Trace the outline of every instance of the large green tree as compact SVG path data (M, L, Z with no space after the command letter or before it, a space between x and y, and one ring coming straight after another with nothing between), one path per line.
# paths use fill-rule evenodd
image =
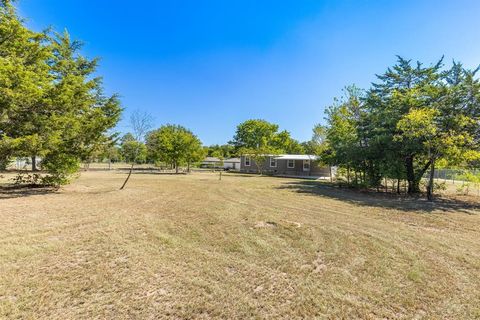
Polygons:
M28 29L17 15L14 7L5 0L0 6L0 158L2 163L11 156L32 157L32 169L36 170L36 156L42 156L42 167L48 174L43 181L50 184L58 184L67 182L70 175L78 169L79 162L88 158L99 149L99 144L104 143L106 132L117 123L121 110L117 96L104 96L101 79L94 76L98 59L89 60L80 54L81 44L77 41L72 41L68 33L59 34L37 33Z
M238 154L249 155L254 161L260 174L264 171L264 164L269 156L285 152L293 146L295 146L295 142L291 139L290 134L286 131L278 132L279 126L261 119L251 119L239 124L233 139L230 143L235 146Z
M236 156L235 148L231 144L227 144L221 145L215 144L217 145L213 145L206 147L205 146L206 155L212 157L220 157L224 159L227 159Z
M279 126L261 119L252 119L243 122L238 125L233 139L231 143L237 150L246 148L250 149L273 144L278 133Z
M437 89L441 82L442 75L441 71L442 60L431 66L425 66L419 62L415 64L399 56L397 63L383 74L378 76L379 82L375 83L368 92L365 104L367 111L367 118L365 124L365 131L369 141L369 149L379 153L384 150L383 155L386 156L381 159L381 155L376 155L378 166L382 167L382 170L399 167L398 160L402 161L406 179L408 183L408 193L419 193L419 184L421 179L430 166L424 146L410 139L398 139L398 135L402 135L397 125L400 120L413 109L428 105L440 98Z
M341 99L336 99L333 105L327 109L327 127L318 130L324 131L324 136L320 151L323 162L340 167L345 169L347 173L347 180L350 184L350 174L352 170L355 172L366 170L365 152L364 148L365 144L363 140L360 136L360 123L363 112L361 103L362 91L355 86L349 86L344 89L344 95Z
M260 148L266 148L278 150L279 152L292 153L304 153L304 148L297 140L293 139L288 131L284 130L279 132L279 126L261 119L252 119L243 122L238 125L233 140L229 143L234 146L236 150L240 150Z
M134 163L142 163L146 161L147 155L147 149L145 144L135 139L131 133L128 133L122 137L120 147L120 151L124 161L131 164Z
M326 137L327 133L327 129L326 125L316 124L312 130L312 135L311 139L302 143L303 149L306 154L317 155L321 155L326 146L327 139Z
M233 139L230 143L234 146L238 154L250 155L255 162L260 173L263 171L263 165L269 155L282 153L299 154L304 154L304 147L297 141L291 137L289 132L285 130L278 132L279 126L261 119L250 119L238 125Z
M449 72L443 74L442 81L437 86L429 88L430 96L436 97L429 103L411 110L401 118L397 125L399 131L397 139L406 144L415 144L421 147L423 151L422 157L429 165L429 177L427 187L427 196L429 200L433 199L434 180L436 164L438 160L453 164L465 163L479 158L479 147L478 142L480 104L469 96L472 94L478 98L480 93L479 84L473 77L475 72L464 70L459 64L455 64Z
M7 1L3 1L0 5L0 142L0 163L5 164L12 155L33 156L41 151L46 143L39 133L44 132L45 116L43 111L49 108L48 93L52 86L52 77L48 62L52 52L48 42L48 34L35 32L25 27L21 19L17 16L15 8Z
M378 77L378 82L373 84L364 97L354 94L356 90L347 89L347 97L328 109L327 116L328 125L326 134L328 147L326 154L332 163L360 174L367 186L378 187L384 178L397 179L397 193L400 189L400 181L404 179L408 182L408 193L416 193L420 191L420 182L426 172L431 171L427 191L428 199L432 199L436 161L458 165L473 161L478 158L480 109L480 88L478 79L475 77L476 71L466 70L458 63L454 63L451 69L444 70L442 59L432 66L425 66L418 62L414 64L409 60L398 57L397 64Z
M155 160L165 162L173 165L177 174L179 171L179 166L186 164L189 165L202 159L204 155L204 152L200 140L189 130L182 126L178 125L167 124L148 133L146 140L146 144L151 158Z

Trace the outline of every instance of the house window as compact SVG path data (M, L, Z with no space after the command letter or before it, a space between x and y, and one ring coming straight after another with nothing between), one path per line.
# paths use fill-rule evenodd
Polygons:
M294 168L295 166L295 160L293 160L289 159L288 161L287 159L287 168Z
M277 167L277 160L275 158L271 157L270 158L270 167Z
M245 157L245 166L250 166L251 164L251 162L250 157Z
M310 169L310 160L304 160L303 163L303 170L305 171L309 171Z

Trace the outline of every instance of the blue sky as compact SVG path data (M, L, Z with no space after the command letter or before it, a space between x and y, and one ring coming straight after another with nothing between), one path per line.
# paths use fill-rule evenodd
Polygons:
M267 0L142 1L110 0L19 0L20 14L27 19L28 25L38 30L51 26L58 30L68 29L74 38L82 40L85 44L83 52L87 57L101 57L99 74L103 76L106 92L120 94L125 111L117 130L127 132L129 114L137 108L153 115L156 127L166 123L181 124L191 129L206 144L225 143L232 138L237 124L251 118L262 118L280 125L281 129L289 130L295 139L309 140L314 124L324 121L324 111L345 85L354 84L366 89L375 78L375 73L381 73L396 61L396 54L431 64L443 55L448 63L454 58L472 68L480 64L480 1L415 1L411 0L343 1L299 0L295 1Z

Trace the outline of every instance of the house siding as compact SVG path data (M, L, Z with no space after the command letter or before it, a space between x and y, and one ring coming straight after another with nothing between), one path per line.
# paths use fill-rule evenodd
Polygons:
M303 171L303 160L294 160L295 163L294 168L288 168L287 164L288 160L282 159L277 159L277 167L270 167L270 158L267 159L263 166L263 172L267 174L278 175L301 176L322 176L326 177L330 176L330 171L329 167L321 166L315 161L310 161L310 171ZM258 173L257 165L253 159L250 159L250 166L245 166L245 156L241 156L241 164L240 171L247 173Z

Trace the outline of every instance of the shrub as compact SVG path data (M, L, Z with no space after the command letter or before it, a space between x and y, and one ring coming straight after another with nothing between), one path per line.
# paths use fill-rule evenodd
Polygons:
M77 157L71 156L66 154L58 153L53 154L51 153L46 156L42 162L42 168L48 173L40 179L43 185L52 186L57 186L67 184L78 170L80 166L80 163Z

